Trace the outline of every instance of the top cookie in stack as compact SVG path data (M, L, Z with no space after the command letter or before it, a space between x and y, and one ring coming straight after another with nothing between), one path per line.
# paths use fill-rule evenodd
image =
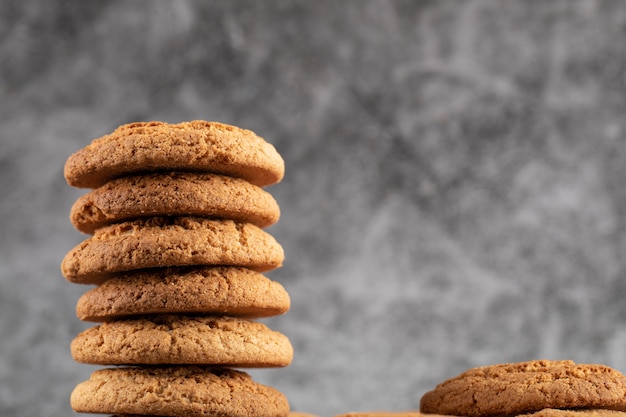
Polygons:
M241 178L253 184L263 187L280 182L284 174L284 162L274 147L252 131L214 122L192 121L175 124L169 124L161 122L139 122L121 126L112 133L95 140L89 145L70 156L65 164L65 178L70 186L85 188L96 188L115 178L153 171L178 171L207 172Z
M263 229L279 220L279 204L262 188L280 181L284 174L284 162L274 147L251 131L214 122L196 121L173 124L158 122L127 124L71 155L65 166L66 181L73 186L93 189L74 203L70 216L73 226L91 236L66 254L60 269L69 282L98 285L79 298L76 313L81 320L105 322L78 335L70 346L75 360L83 363L125 366L96 371L90 380L77 385L70 400L75 411L93 413L183 416L217 415L286 416L290 408L283 393L252 381L246 373L227 369L233 367L286 367L294 354L288 338L251 319L282 314L290 308L289 296L281 285L260 274L282 266L284 251L275 239ZM162 385L174 388L156 389Z

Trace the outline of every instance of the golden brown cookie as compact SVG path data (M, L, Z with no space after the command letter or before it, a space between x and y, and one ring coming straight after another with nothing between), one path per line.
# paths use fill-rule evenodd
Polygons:
M334 417L439 417L439 416L432 414L427 415L419 412L420 411L372 411L370 412L351 412L343 414L337 415Z
M626 412L622 411L605 409L544 409L535 413L520 415L526 417L595 417L626 417Z
M248 318L270 317L282 314L290 309L290 298L284 287L279 283L271 280L259 273L245 268L231 267L200 267L198 268L162 268L135 272L121 273L83 294L77 302L76 313L81 320L97 322L137 315L171 313L224 315Z
M626 407L626 379L621 373L603 365L576 364L571 361L557 361L539 360L526 362L479 367L471 369L438 385L433 391L428 392L421 398L420 411L426 413L477 417L503 415L513 415L531 413L547 408L609 408L613 409Z
M216 122L194 121L171 124L156 121L133 123L121 126L111 133L95 140L90 144L70 156L66 162L64 173L68 184L78 187L89 188L96 188L115 178L147 172L160 171L178 171L209 172L241 178L258 186L265 186L279 182L284 176L284 162L274 147L252 131Z
M282 248L271 235L254 225L227 220L213 220L190 217L167 218L163 217L154 217L116 224L98 229L95 234L68 252L62 262L61 270L67 280L77 283L99 283L111 277L113 273L147 268L177 266L208 265L225 265L246 267L260 272L268 271L281 266L284 258L284 253Z
M112 321L90 328L80 333L71 343L71 350L74 360L82 363L108 365L171 365L175 364L196 365L217 365L221 366L258 368L263 367L283 367L289 365L293 357L293 350L287 336L270 329L262 323L230 317L208 316L201 317L176 315L149 315L141 318Z
M300 412L293 411L289 412L288 417L317 417L319 416L313 414L301 412ZM142 415L118 414L110 417L162 417L160 416L150 416ZM407 417L411 417L413 416L409 416Z
M80 383L73 391L70 400L72 408L77 412L88 413L131 414L182 417L203 417L210 416L241 417L287 417L289 413L289 405L285 396L276 389L254 382L248 374L226 368L212 368L191 366L179 367L139 367L104 369L93 372L89 380Z
M91 234L98 228L111 224L151 216L192 216L228 219L255 224L262 228L277 223L281 211L273 196L260 188L242 179L210 174L186 173L165 173L126 177L113 180L79 198L72 207L70 217L72 224L80 231Z

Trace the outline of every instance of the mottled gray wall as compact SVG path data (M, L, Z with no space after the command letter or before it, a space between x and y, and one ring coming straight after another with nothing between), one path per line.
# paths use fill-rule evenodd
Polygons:
M626 372L626 280L626 1L275 1L0 1L0 414L14 417L69 415L69 391L97 368L72 362L68 343L85 325L74 316L75 301L88 288L67 283L58 270L64 254L84 238L68 222L69 207L83 191L67 187L61 173L67 155L123 123L140 120L217 120L252 129L275 145L286 161L286 180L270 189L282 206L282 220L270 229L286 250L286 266L267 275L283 283L292 296L292 311L267 322L290 337L297 353L291 367L253 372L254 378L286 392L294 408L327 416L352 410L417 408L420 395L440 381L475 365L540 358L570 358L580 362L602 362Z

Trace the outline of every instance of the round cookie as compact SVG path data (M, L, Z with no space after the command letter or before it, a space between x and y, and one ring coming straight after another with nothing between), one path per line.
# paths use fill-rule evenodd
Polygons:
M76 313L80 320L97 322L137 315L168 313L202 314L223 315L250 318L270 317L282 314L290 309L290 298L284 287L279 283L271 280L257 272L245 268L231 267L201 267L199 268L162 268L144 271L121 273L84 293L79 299L76 306Z
M283 367L289 365L293 357L293 349L287 337L258 322L229 317L214 317L210 316L196 317L176 315L154 315L140 318L113 321L90 328L80 333L71 343L72 357L78 362L90 364L113 365L217 365L221 366L258 368L265 367Z
M210 172L241 178L258 186L265 186L279 182L284 176L284 161L274 147L252 131L220 123L197 120L175 124L160 122L140 122L123 125L110 134L94 140L90 144L74 153L67 159L64 170L65 179L72 186L86 188L96 188L115 178L151 171L187 171Z
M87 239L67 253L61 264L61 271L67 280L77 283L100 283L118 272L157 267L207 265L224 265L245 267L261 272L268 271L281 266L284 259L284 253L282 248L271 235L254 225L227 220L214 220L190 217L155 217L116 224L98 229L93 236Z
M426 413L477 417L488 416L525 414L548 408L618 408L626 406L626 379L621 373L603 365L577 364L569 360L559 361L538 360L526 362L479 367L471 369L438 385L435 389L423 395L420 404L420 411Z
M276 223L280 215L280 209L273 196L260 188L242 179L210 174L186 173L164 173L125 177L113 180L77 199L70 212L70 220L79 231L91 234L97 229L107 225L149 216L193 216L219 218L251 223L263 228Z
M70 402L74 411L84 413L132 414L180 417L204 417L214 415L229 417L287 417L289 413L289 405L285 396L274 388L257 383L246 373L226 368L212 368L192 366L175 367L127 367L98 370L92 373L90 379L77 385L71 394Z

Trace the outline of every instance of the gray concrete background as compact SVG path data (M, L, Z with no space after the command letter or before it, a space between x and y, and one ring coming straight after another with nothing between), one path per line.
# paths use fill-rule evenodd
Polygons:
M416 409L421 394L442 380L476 365L541 358L601 362L626 372L626 280L626 88L626 2L614 1L275 1L1 1L0 10L0 415L13 417L68 415L71 388L97 368L72 362L68 343L85 325L74 316L75 301L88 288L66 283L58 269L64 254L85 237L71 228L68 208L83 191L67 187L62 176L63 162L72 152L123 123L140 120L216 120L252 129L275 145L286 161L286 179L270 189L282 206L282 220L269 230L286 248L286 266L267 275L283 283L292 296L292 311L267 323L290 336L297 355L291 367L253 372L254 378L284 391L294 408L327 416L348 411Z

